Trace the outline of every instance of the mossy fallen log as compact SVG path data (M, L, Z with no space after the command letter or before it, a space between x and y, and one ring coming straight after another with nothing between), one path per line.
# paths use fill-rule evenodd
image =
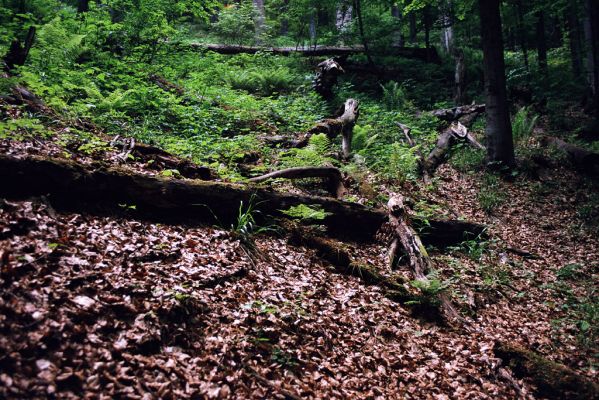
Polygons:
M537 387L541 395L554 399L567 399L594 400L599 399L599 384L563 365L549 360L534 352L515 345L503 343L496 343L494 350L496 356L502 359L508 367L512 369L517 376L531 378Z
M246 205L253 201L256 209L262 216L287 217L282 211L298 205L317 205L328 214L319 224L326 226L330 235L344 239L366 241L371 240L387 218L386 212L357 204L323 197L285 193L249 185L197 180L182 180L134 173L119 167L108 167L100 165L83 165L70 160L33 157L22 158L10 155L0 155L0 196L11 198L25 198L35 196L46 196L53 206L59 209L90 212L111 213L116 211L127 216L174 223L199 224L217 224L228 227L236 221L241 202ZM437 246L451 245L476 236L485 230L483 226L460 221L447 221L429 220L419 224L427 227L422 234L425 243Z

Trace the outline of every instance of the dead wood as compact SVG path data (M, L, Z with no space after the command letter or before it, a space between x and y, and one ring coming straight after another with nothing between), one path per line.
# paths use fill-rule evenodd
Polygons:
M483 103L482 105L472 104L473 105L468 105L450 108L448 109L439 109L431 111L431 114L442 120L449 122L460 121L464 125L468 126L473 120L477 116L485 111L485 106Z
M18 198L46 195L53 207L66 210L82 210L86 212L106 213L123 212L119 204L135 206L135 210L128 209L124 216L168 222L185 223L190 225L219 223L225 227L235 222L240 203L247 204L254 199L256 209L264 214L285 218L281 211L300 204L317 205L329 214L320 223L327 227L330 236L355 240L372 240L387 218L387 213L358 204L323 197L282 193L252 186L210 181L170 179L166 177L144 175L131 172L118 167L107 167L99 165L87 166L69 160L34 157L21 158L0 153L0 196ZM415 219L414 223L426 227L423 238L427 244L438 246L452 245L478 236L485 230L484 226L461 221L428 220L426 224Z
M568 143L563 140L556 137L547 137L542 140L543 145L553 145L558 149L566 153L570 161L576 169L584 173L595 176L599 175L599 153L595 153L581 147Z
M291 234L289 240L290 244L298 246L303 246L315 250L318 257L328 262L340 273L346 275L354 276L361 279L365 283L371 285L377 285L386 290L386 295L396 301L401 302L415 301L417 296L410 294L403 284L403 280L396 277L391 278L383 275L373 267L361 264L355 263L348 251L343 245L335 241L318 236L312 234L306 230L291 227L289 230Z
M326 119L318 123L310 129L297 141L291 147L305 147L308 143L311 136L315 134L324 133L331 139L337 137L340 133L342 136L342 154L344 159L348 159L351 151L351 142L353 133L353 129L359 116L359 104L357 100L351 98L345 101L343 114L336 118Z
M424 160L423 158L421 164L423 171L431 175L435 172L439 165L443 163L446 159L449 151L452 146L459 141L465 141L477 149L485 149L474 137L462 123L458 122L457 123L453 123L445 130L441 134L434 148Z
M281 178L290 179L319 178L324 178L328 180L327 190L334 196L338 198L342 197L345 192L345 188L343 184L343 177L341 172L338 168L332 167L294 167L296 168L291 168L272 172L258 177L251 178L249 182L262 182L271 179Z
M313 86L316 92L326 99L331 99L333 95L333 87L337 84L338 76L345 72L339 63L333 59L330 58L318 64L317 69L317 73L313 82Z
M179 96L183 96L185 93L185 89L180 86L168 81L163 77L159 75L155 74L151 74L148 78L164 91L173 93Z
M537 353L523 348L519 346L505 343L496 343L494 350L496 356L502 359L518 376L531 378L542 395L554 399L599 399L599 385L588 378L577 373L564 365L548 360Z
M348 56L365 52L364 46L320 46L298 47L269 47L255 46L233 45L209 44L192 43L190 46L197 49L213 51L222 54L242 54L240 53L254 54L260 52L269 52L277 55L288 56L292 54L296 54L309 57L328 56ZM440 58L435 48L401 47L395 46L385 48L384 55L393 55L407 58L418 59L425 62L440 63Z
M396 237L401 244L408 257L410 267L416 280L428 282L427 274L433 271L433 264L419 236L414 229L410 226L408 214L403 202L403 198L399 195L393 195L388 202L389 220L394 230ZM443 293L439 293L438 298L442 312L446 320L451 323L461 321L462 318L454 307L447 295ZM394 258L394 253L389 256Z

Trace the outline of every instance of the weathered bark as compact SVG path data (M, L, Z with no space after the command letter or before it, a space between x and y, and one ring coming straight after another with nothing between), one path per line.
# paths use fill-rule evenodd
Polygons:
M33 45L35 40L36 30L36 26L30 26L24 42L23 43L18 39L14 39L10 47L8 52L4 58L5 67L6 71L11 71L17 66L22 66L24 65L29 54L30 50Z
M442 120L450 122L458 121L462 122L462 124L467 126L468 125L461 120L465 117L473 116L475 117L479 114L485 112L486 108L484 104L474 104L470 105L460 106L456 107L447 109L440 109L431 111L432 115Z
M567 154L569 159L576 169L586 174L597 176L599 175L599 153L595 153L580 147L566 142L561 139L554 137L543 138L544 144L549 144L554 146Z
M282 178L289 179L321 178L325 178L328 182L327 189L331 194L337 198L339 198L343 196L346 190L343 184L343 177L341 172L338 168L332 167L296 167L272 172L258 177L252 178L248 181L257 183L272 179Z
M479 5L481 24L481 31L485 77L486 100L486 114L487 122L486 129L488 162L495 164L502 164L509 167L513 166L515 162L513 139L507 99L505 69L499 0L479 0Z
M496 356L502 359L519 377L530 377L537 387L541 395L553 399L578 399L583 400L599 399L599 385L588 378L577 373L564 365L548 360L537 353L523 348L519 346L505 343L496 343L494 350Z
M361 54L365 52L364 47L359 45L353 46L321 46L321 45L305 47L272 47L231 45L192 43L188 46L197 49L213 51L222 54L242 54L240 53L254 54L258 52L269 52L277 55L288 56L292 54L296 54L309 57L330 56L348 56L356 54ZM385 48L383 55L392 55L407 58L417 59L428 62L435 63L439 63L440 57L434 48L398 47ZM372 54L376 54L373 50Z
M451 147L459 140L464 140L474 147L481 150L485 149L473 136L463 124L459 123L454 123L441 134L434 148L424 160L422 166L424 171L429 174L432 175L440 164L444 162Z
M456 49L454 55L455 62L454 83L454 102L457 106L466 102L465 90L466 88L466 71L465 58L464 53L462 49Z
M348 159L351 152L351 142L353 133L353 129L359 116L359 104L357 100L353 99L349 99L345 102L343 114L340 117L332 119L327 119L318 123L304 134L304 136L293 144L293 147L304 147L308 144L310 136L320 133L325 133L330 139L342 134L342 154L344 159Z
M254 198L255 208L263 213L279 217L286 217L281 211L300 204L317 205L329 214L321 222L333 236L358 240L371 240L387 218L387 214L383 211L370 208L354 203L343 202L327 198L289 194L245 185L193 180L178 180L161 177L135 174L117 167L109 168L98 166L94 169L69 160L18 157L0 154L0 197L22 198L45 195L56 208L104 213L122 209L117 204L136 204L136 211L130 210L133 216L168 222L182 222L193 225L219 222L227 227L234 222L241 200L247 205ZM452 245L477 236L485 230L484 226L460 221L429 220L427 224L421 222L419 226L426 227L426 232L422 234L425 242L438 247Z
M420 238L414 229L410 225L407 212L404 206L402 196L396 195L391 197L388 204L389 216L389 220L394 230L396 236L408 256L410 267L416 280L428 282L427 274L433 271L433 264ZM448 296L443 293L438 293L438 298L443 315L447 321L451 323L461 321L462 318L452 304Z
M318 64L317 68L318 68L316 76L313 82L313 86L320 95L327 100L333 98L333 87L337 84L338 76L345 72L339 63L333 59L330 58Z

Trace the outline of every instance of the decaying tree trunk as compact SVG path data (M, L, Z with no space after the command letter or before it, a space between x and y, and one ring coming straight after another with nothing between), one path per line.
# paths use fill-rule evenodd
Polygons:
M0 196L15 198L25 198L33 196L47 196L55 208L103 213L123 210L118 204L136 205L136 210L128 210L132 217L141 217L153 220L191 224L207 224L218 223L228 227L236 218L240 203L247 204L253 199L256 209L263 213L277 217L287 217L280 211L302 204L319 206L328 214L320 223L328 228L329 233L333 236L355 240L371 240L388 217L385 212L357 204L322 197L280 193L270 190L245 185L195 180L179 180L162 177L136 174L117 167L87 166L68 160L18 157L0 154ZM460 221L429 220L426 232L422 234L426 243L437 246L452 245L476 236L484 230L484 226Z
M338 76L345 72L339 63L333 59L330 58L318 64L317 68L318 68L316 76L313 82L313 86L317 93L318 93L324 98L328 100L332 98L333 94L332 88L337 84Z
M23 45L20 40L16 39L12 42L8 52L4 58L5 67L6 71L11 71L17 66L22 66L24 65L29 54L29 52L34 43L36 32L36 26L30 26Z
M483 150L485 149L472 135L465 126L458 122L456 123L452 123L440 136L434 148L433 149L422 163L422 169L427 173L432 175L440 164L445 161L448 152L453 144L460 140L466 141L474 147Z
M304 147L308 144L310 136L320 133L324 133L330 138L334 138L340 134L342 135L342 154L344 159L348 159L351 152L351 142L353 133L353 129L359 116L359 104L357 100L353 99L347 99L344 106L344 111L342 115L336 118L326 119L320 122L306 132L303 137L294 143L292 147Z
M561 139L554 137L547 137L541 141L546 145L552 145L567 154L569 159L576 168L582 172L591 175L599 176L599 153L595 153L580 147L566 142Z
M164 91L173 93L179 96L183 96L185 94L185 90L182 87L170 82L163 77L159 75L155 74L151 74L148 78Z
M213 51L222 54L238 54L243 53L254 54L258 52L269 52L278 55L287 56L292 54L296 54L309 57L330 56L346 56L365 53L364 47L359 45L353 46L323 46L319 45L304 47L272 47L232 45L191 43L190 46L197 49ZM406 58L417 59L425 62L438 63L442 62L435 48L403 47L397 47L393 46L385 49L384 55L392 55Z
M338 198L342 197L345 192L345 188L343 184L343 177L341 172L338 168L332 167L296 167L272 172L249 180L251 182L262 182L271 179L281 178L290 179L319 178L324 178L328 180L327 190L334 196Z
M394 230L396 237L408 256L410 267L416 280L428 282L427 274L433 271L433 264L420 238L408 221L408 214L404 205L403 198L399 195L393 195L388 202L389 220ZM443 293L439 293L438 298L441 305L441 310L445 318L449 322L457 322L462 320L462 318L452 304L448 296ZM393 258L392 254L389 258Z
M541 395L554 399L599 399L599 385L591 380L577 373L565 366L549 360L534 352L523 348L519 346L503 343L496 343L494 350L496 356L500 358L520 377L530 377L537 387Z
M442 120L450 122L459 121L464 125L467 126L481 113L485 112L485 105L475 104L462 106L446 109L440 109L431 111L432 115ZM469 118L468 120L464 120L465 118Z

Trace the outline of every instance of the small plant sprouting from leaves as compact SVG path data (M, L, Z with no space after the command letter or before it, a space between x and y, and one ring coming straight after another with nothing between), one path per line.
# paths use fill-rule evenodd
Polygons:
M490 214L505 202L505 196L501 188L499 176L492 174L485 174L478 196L479 204L485 213Z

